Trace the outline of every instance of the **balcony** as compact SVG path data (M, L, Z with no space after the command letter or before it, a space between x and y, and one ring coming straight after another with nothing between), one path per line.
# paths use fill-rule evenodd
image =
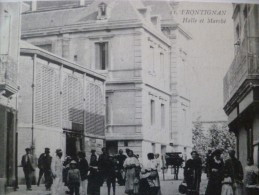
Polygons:
M254 38L244 38L241 42L238 49L236 50L236 54L234 59L229 69L224 78L223 85L223 89L225 110L227 113L228 108L235 101L232 99L240 98L248 87L256 83L258 83L259 79L259 58L258 54L259 42L259 38L252 37Z
M17 63L13 60L7 55L0 55L0 91L4 96L9 97L15 93L17 92Z

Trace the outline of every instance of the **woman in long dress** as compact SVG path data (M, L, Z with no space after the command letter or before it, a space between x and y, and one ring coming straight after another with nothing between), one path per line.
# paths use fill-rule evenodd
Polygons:
M98 162L97 157L94 150L91 151L92 154L90 160L90 172L88 178L87 194L90 195L100 195L100 178L101 178L98 171Z
M148 153L147 158L148 156L148 161L146 165L142 170L141 172L146 175L146 179L149 187L147 191L148 191L148 195L159 195L161 194L160 189L160 182L158 173L159 165L156 159L154 159L154 154L152 153Z
M201 180L202 168L202 163L200 158L199 157L197 152L195 151L191 151L192 159L187 160L186 164L184 168L184 181L186 182L187 186L187 195L199 195L200 184Z
M217 150L213 153L213 157L209 165L208 172L208 179L209 179L205 195L221 195L221 189L223 177L224 169L224 163L221 157L221 153L223 153L219 150Z
M136 187L139 181L138 174L138 170L140 166L138 159L133 155L133 151L129 150L128 152L128 156L126 160L124 162L123 167L124 167L126 171L125 178L126 176L125 187L125 193L131 195L136 194L138 193L138 189Z

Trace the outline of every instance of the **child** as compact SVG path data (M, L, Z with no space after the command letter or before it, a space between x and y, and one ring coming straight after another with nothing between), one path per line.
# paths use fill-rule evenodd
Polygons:
M228 173L229 172L225 172L224 174L224 178L222 182L222 186L221 195L234 195L232 185L233 185L232 180Z
M70 165L70 169L67 174L67 181L70 191L70 195L74 195L74 191L75 193L75 195L79 195L80 181L81 181L80 172L76 167L76 163L73 159L73 161L71 161Z

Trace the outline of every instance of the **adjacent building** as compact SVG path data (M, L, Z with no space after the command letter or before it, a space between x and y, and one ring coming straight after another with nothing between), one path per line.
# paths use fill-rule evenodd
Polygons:
M155 10L155 6L151 6L140 1L123 1L112 0L108 1L73 1L73 4L67 3L61 7L52 2L45 3L32 1L31 10L22 14L22 39L27 41L34 45L74 62L78 63L107 77L106 86L106 124L105 135L107 147L112 154L117 153L118 149L132 148L144 161L148 152L163 154L167 151L191 151L191 137L190 100L186 94L187 90L184 81L187 54L185 50L186 46L181 44L187 42L191 37L178 25L170 19L171 5L167 3L163 4L167 10L165 15L161 14L163 10Z
M233 14L235 38L235 56L231 65L224 79L224 109L228 117L229 130L234 132L237 138L237 154L242 163L244 167L248 158L253 158L256 165L259 165L259 114L258 110L259 90L258 83L259 85L259 74L258 70L259 64L259 19L259 5L245 4L233 4L234 11Z
M5 186L11 186L15 187L16 169L17 165L16 152L17 134L16 130L17 122L17 94L18 88L17 79L17 75L19 60L19 44L18 44L20 37L20 25L21 19L20 15L21 11L21 4L16 2L17 3L0 2L0 71L0 149L0 194L5 194Z

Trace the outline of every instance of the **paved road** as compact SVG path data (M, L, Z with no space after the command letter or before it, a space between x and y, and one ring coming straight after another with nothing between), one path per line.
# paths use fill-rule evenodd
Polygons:
M173 176L171 173L167 173L165 176L165 181L163 181L163 177L160 173L161 183L161 189L162 195L180 195L180 193L178 193L178 187L182 181L182 172L179 173L180 177L179 180L173 180ZM41 187L33 186L32 187L33 191L26 191L26 189L25 185L20 185L18 190L15 192L11 192L7 194L10 195L48 195L51 193L46 191L45 190L44 185L39 186ZM205 190L207 183L206 177L207 176L203 175L201 185L200 195L204 195ZM116 195L125 195L124 190L124 186L116 186ZM107 188L105 183L101 189L101 195L107 195ZM65 193L63 193L59 195L65 195Z

